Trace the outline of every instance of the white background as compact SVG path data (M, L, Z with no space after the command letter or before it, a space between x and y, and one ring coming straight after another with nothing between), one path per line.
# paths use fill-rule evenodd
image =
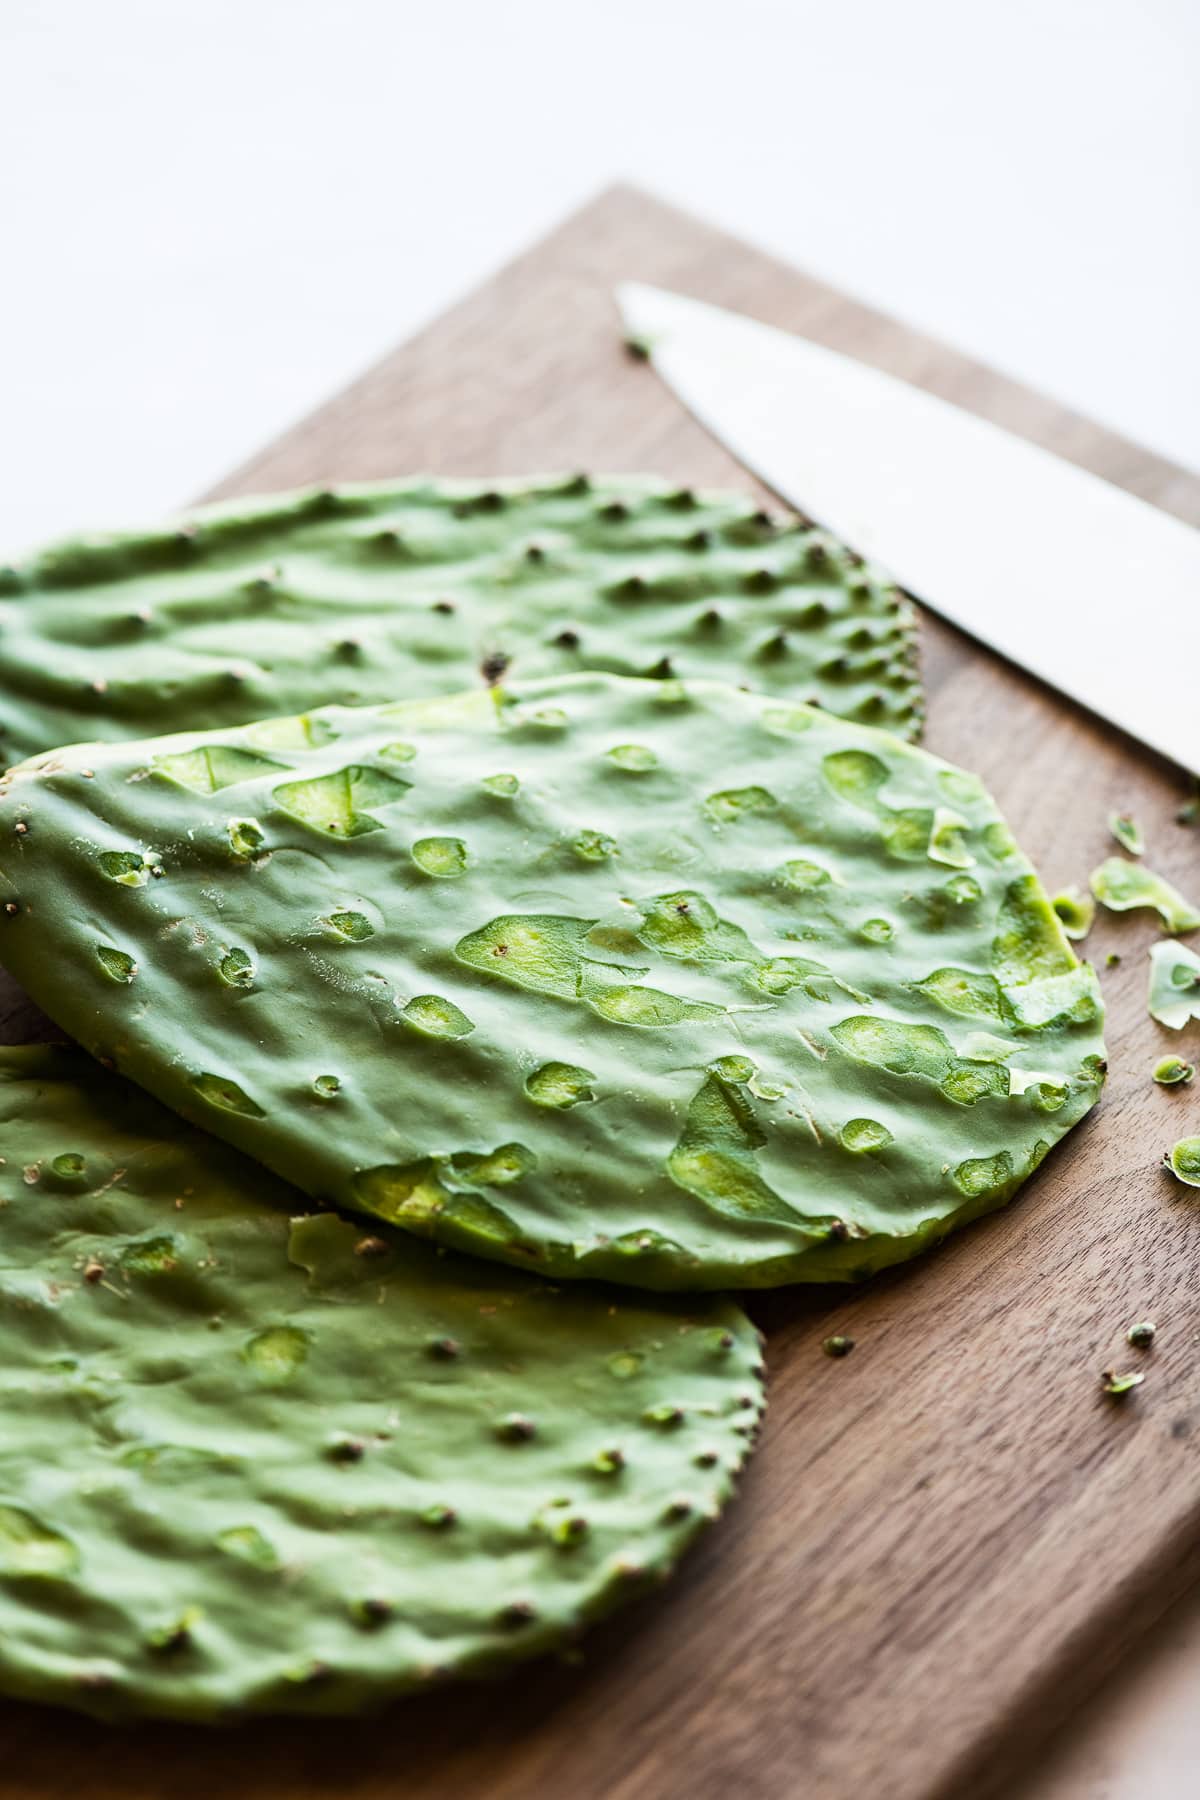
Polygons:
M1200 5L1190 0L442 0L0 0L0 552L82 524L132 522L183 502L614 175L633 177L1172 456L1200 465L1200 361L1197 357Z
M630 176L1173 457L1200 467L1200 207L1200 2L1186 0L422 0L0 0L0 554L76 526L134 522L185 501L607 181ZM1182 1800L1200 1767L1200 1606L1167 1628L1162 1648L1125 1673L1037 1789L1061 1800Z

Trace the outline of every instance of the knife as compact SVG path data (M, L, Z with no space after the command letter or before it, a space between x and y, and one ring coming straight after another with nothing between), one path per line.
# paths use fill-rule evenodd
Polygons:
M828 528L937 612L1191 772L1200 769L1200 532L1055 455L916 387L816 343L699 301L646 285L627 282L616 291L627 333L697 419L782 498Z

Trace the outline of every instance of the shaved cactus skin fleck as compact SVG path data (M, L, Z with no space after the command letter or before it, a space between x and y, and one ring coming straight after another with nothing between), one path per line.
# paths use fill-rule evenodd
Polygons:
M1200 1188L1200 1136L1194 1136L1179 1141L1167 1153L1164 1160L1165 1166L1180 1182L1192 1187Z
M1090 894L1083 894L1077 886L1073 886L1053 895L1052 906L1060 921L1065 935L1073 942L1082 941L1088 934L1094 922L1095 912L1095 902Z
M1111 834L1120 846L1131 856L1139 857L1144 853L1145 845L1141 828L1137 821L1130 813L1116 812L1109 816L1109 827Z
M355 705L455 692L511 671L521 679L597 669L628 675L720 678L917 737L924 717L912 609L893 587L832 538L790 517L769 518L744 494L697 492L645 477L563 477L488 483L423 479L241 499L200 511L179 526L59 544L0 574L0 766L66 742L136 738L189 727L233 726L333 703Z
M1160 1059L1153 1072L1153 1079L1158 1085L1169 1086L1186 1085L1195 1078L1195 1066L1175 1056L1170 1056Z
M1007 1199L1099 1095L1102 1005L1093 971L1077 961L1044 892L979 781L886 734L715 683L671 684L588 675L377 709L338 710L231 731L57 751L6 776L0 795L0 957L45 1009L93 1053L320 1199L390 1219L416 1233L555 1276L597 1276L660 1289L857 1278L904 1258ZM261 847L239 848L230 821L254 821Z
M1180 1030L1192 1019L1200 1019L1200 956L1192 949L1173 940L1160 940L1150 947L1151 968L1148 1001L1149 1014L1158 1022L1171 1029Z
M1200 909L1178 891L1172 884L1143 865L1114 857L1107 860L1091 874L1090 883L1093 894L1108 909L1118 911L1151 908L1157 911L1165 929L1173 933L1200 928Z
M206 1720L253 1712L349 1713L452 1675L485 1675L571 1641L582 1627L657 1581L728 1498L763 1409L759 1339L741 1312L725 1300L648 1300L606 1289L556 1288L535 1277L439 1252L380 1225L369 1234L329 1212L295 1217L303 1198L71 1048L0 1051L0 1108L6 1159L0 1171L0 1306L6 1410L0 1489L0 1692L116 1717L139 1714Z

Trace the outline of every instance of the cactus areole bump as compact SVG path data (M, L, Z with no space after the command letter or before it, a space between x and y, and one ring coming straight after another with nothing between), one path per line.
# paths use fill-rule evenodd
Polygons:
M98 1057L318 1198L552 1277L597 1276L664 1290L856 1278L905 1258L1007 1199L1097 1098L1103 1076L1102 1005L1093 971L1078 961L1036 876L978 780L887 734L717 683L641 681L594 674L147 741L59 750L9 773L0 788L0 958L48 1012Z
M0 766L61 743L138 737L186 727L230 726L332 703L355 705L459 691L475 683L599 669L630 675L721 678L917 737L923 713L912 610L891 585L828 535L787 516L766 516L747 495L698 492L644 477L578 477L490 483L426 479L243 499L199 511L181 525L59 544L0 571Z
M6 1161L0 1171L0 1313L6 1405L0 1504L0 1692L114 1716L142 1713L202 1720L253 1711L347 1712L458 1674L486 1674L568 1642L591 1620L652 1586L724 1503L756 1433L763 1398L758 1335L732 1303L560 1286L319 1213L294 1217L304 1199L209 1136L194 1131L74 1049L0 1051L0 1108Z

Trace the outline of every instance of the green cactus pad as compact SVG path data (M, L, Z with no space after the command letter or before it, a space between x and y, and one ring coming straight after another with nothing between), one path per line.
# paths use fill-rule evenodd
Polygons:
M853 1278L905 1257L1008 1197L1099 1094L1102 1008L1093 972L1076 959L1032 870L978 781L885 734L714 683L664 684L588 674L500 690L118 746L85 746L39 758L0 782L0 958L66 1030L173 1106L315 1194L464 1248L559 1276L603 1276L653 1288ZM213 789L214 766L239 775Z
M0 1453L0 1691L108 1715L142 1713L204 1719L249 1711L346 1712L455 1674L487 1673L570 1640L581 1626L654 1583L725 1501L754 1435L762 1404L758 1339L741 1312L723 1300L648 1301L610 1290L566 1289L320 1213L291 1218L303 1198L70 1049L0 1051L0 1264L5 1426Z
M580 478L490 484L424 480L241 500L199 512L180 527L60 544L0 573L0 766L68 741L126 739L185 727L230 726L332 703L357 705L454 692L512 669L521 679L598 669L630 675L718 677L917 737L923 712L911 608L894 590L827 535L790 518L771 519L744 495L696 492L643 478Z

